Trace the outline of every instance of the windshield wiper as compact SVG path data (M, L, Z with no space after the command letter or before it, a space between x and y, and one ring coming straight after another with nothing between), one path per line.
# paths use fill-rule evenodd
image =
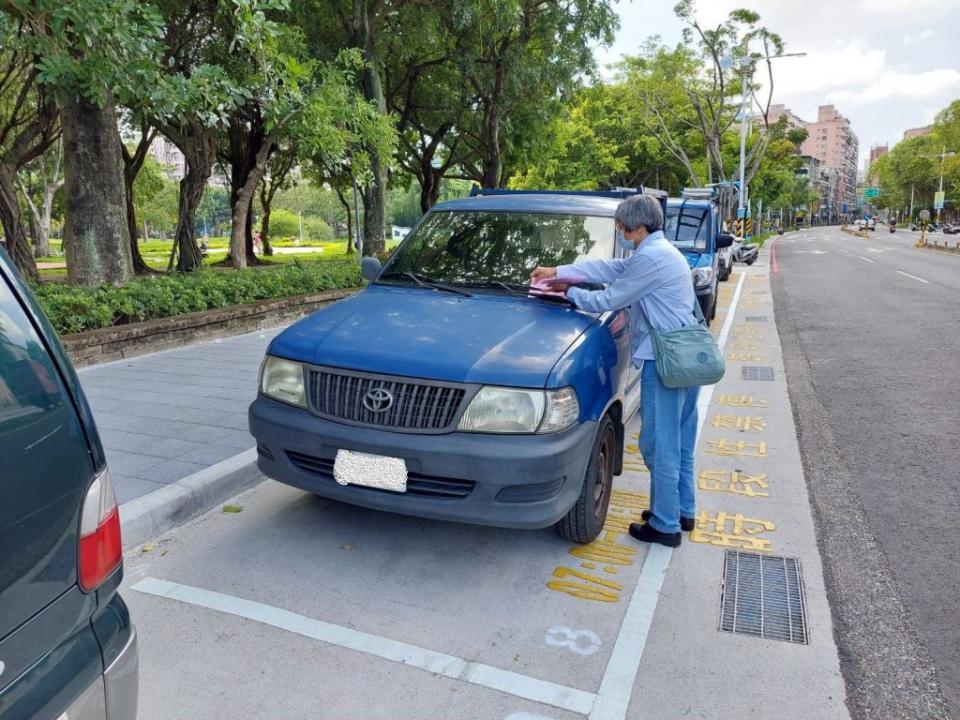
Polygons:
M472 293L442 284L412 272L389 272L381 275L379 279L389 278L393 277L410 279L418 285L422 287L427 287L467 297L472 297Z
M496 287L504 289L513 294L525 296L556 303L572 304L566 297L547 294L543 290L524 283L508 283L500 281L487 281L485 282L464 283L470 287L484 288L491 287Z

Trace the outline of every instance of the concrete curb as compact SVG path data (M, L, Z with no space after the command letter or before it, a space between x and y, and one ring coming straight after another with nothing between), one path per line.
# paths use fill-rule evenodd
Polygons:
M171 530L206 512L219 503L254 485L262 477L256 465L257 449L251 448L158 490L119 506L124 549L128 550Z

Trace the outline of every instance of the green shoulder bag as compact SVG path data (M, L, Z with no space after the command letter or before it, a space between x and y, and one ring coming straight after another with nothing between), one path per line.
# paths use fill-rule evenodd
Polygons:
M697 324L666 332L654 328L647 317L647 324L650 329L654 351L657 373L664 386L671 388L692 387L717 383L725 374L725 361L714 336L709 330L700 308L699 302L695 301L694 315L698 320Z

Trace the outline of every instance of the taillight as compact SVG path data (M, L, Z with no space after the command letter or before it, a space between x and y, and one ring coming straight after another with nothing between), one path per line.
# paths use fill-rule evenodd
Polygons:
M79 585L86 592L92 591L105 581L122 562L122 543L118 507L110 478L109 471L104 471L90 486L82 506L79 546Z

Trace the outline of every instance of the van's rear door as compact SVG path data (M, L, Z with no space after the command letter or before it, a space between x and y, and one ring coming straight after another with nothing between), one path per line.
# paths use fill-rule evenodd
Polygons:
M63 644L87 623L96 599L82 594L77 587L79 514L83 497L93 477L94 467L87 438L46 341L30 318L23 296L16 292L8 268L0 256L0 610L0 715L4 714L10 683L54 648Z

